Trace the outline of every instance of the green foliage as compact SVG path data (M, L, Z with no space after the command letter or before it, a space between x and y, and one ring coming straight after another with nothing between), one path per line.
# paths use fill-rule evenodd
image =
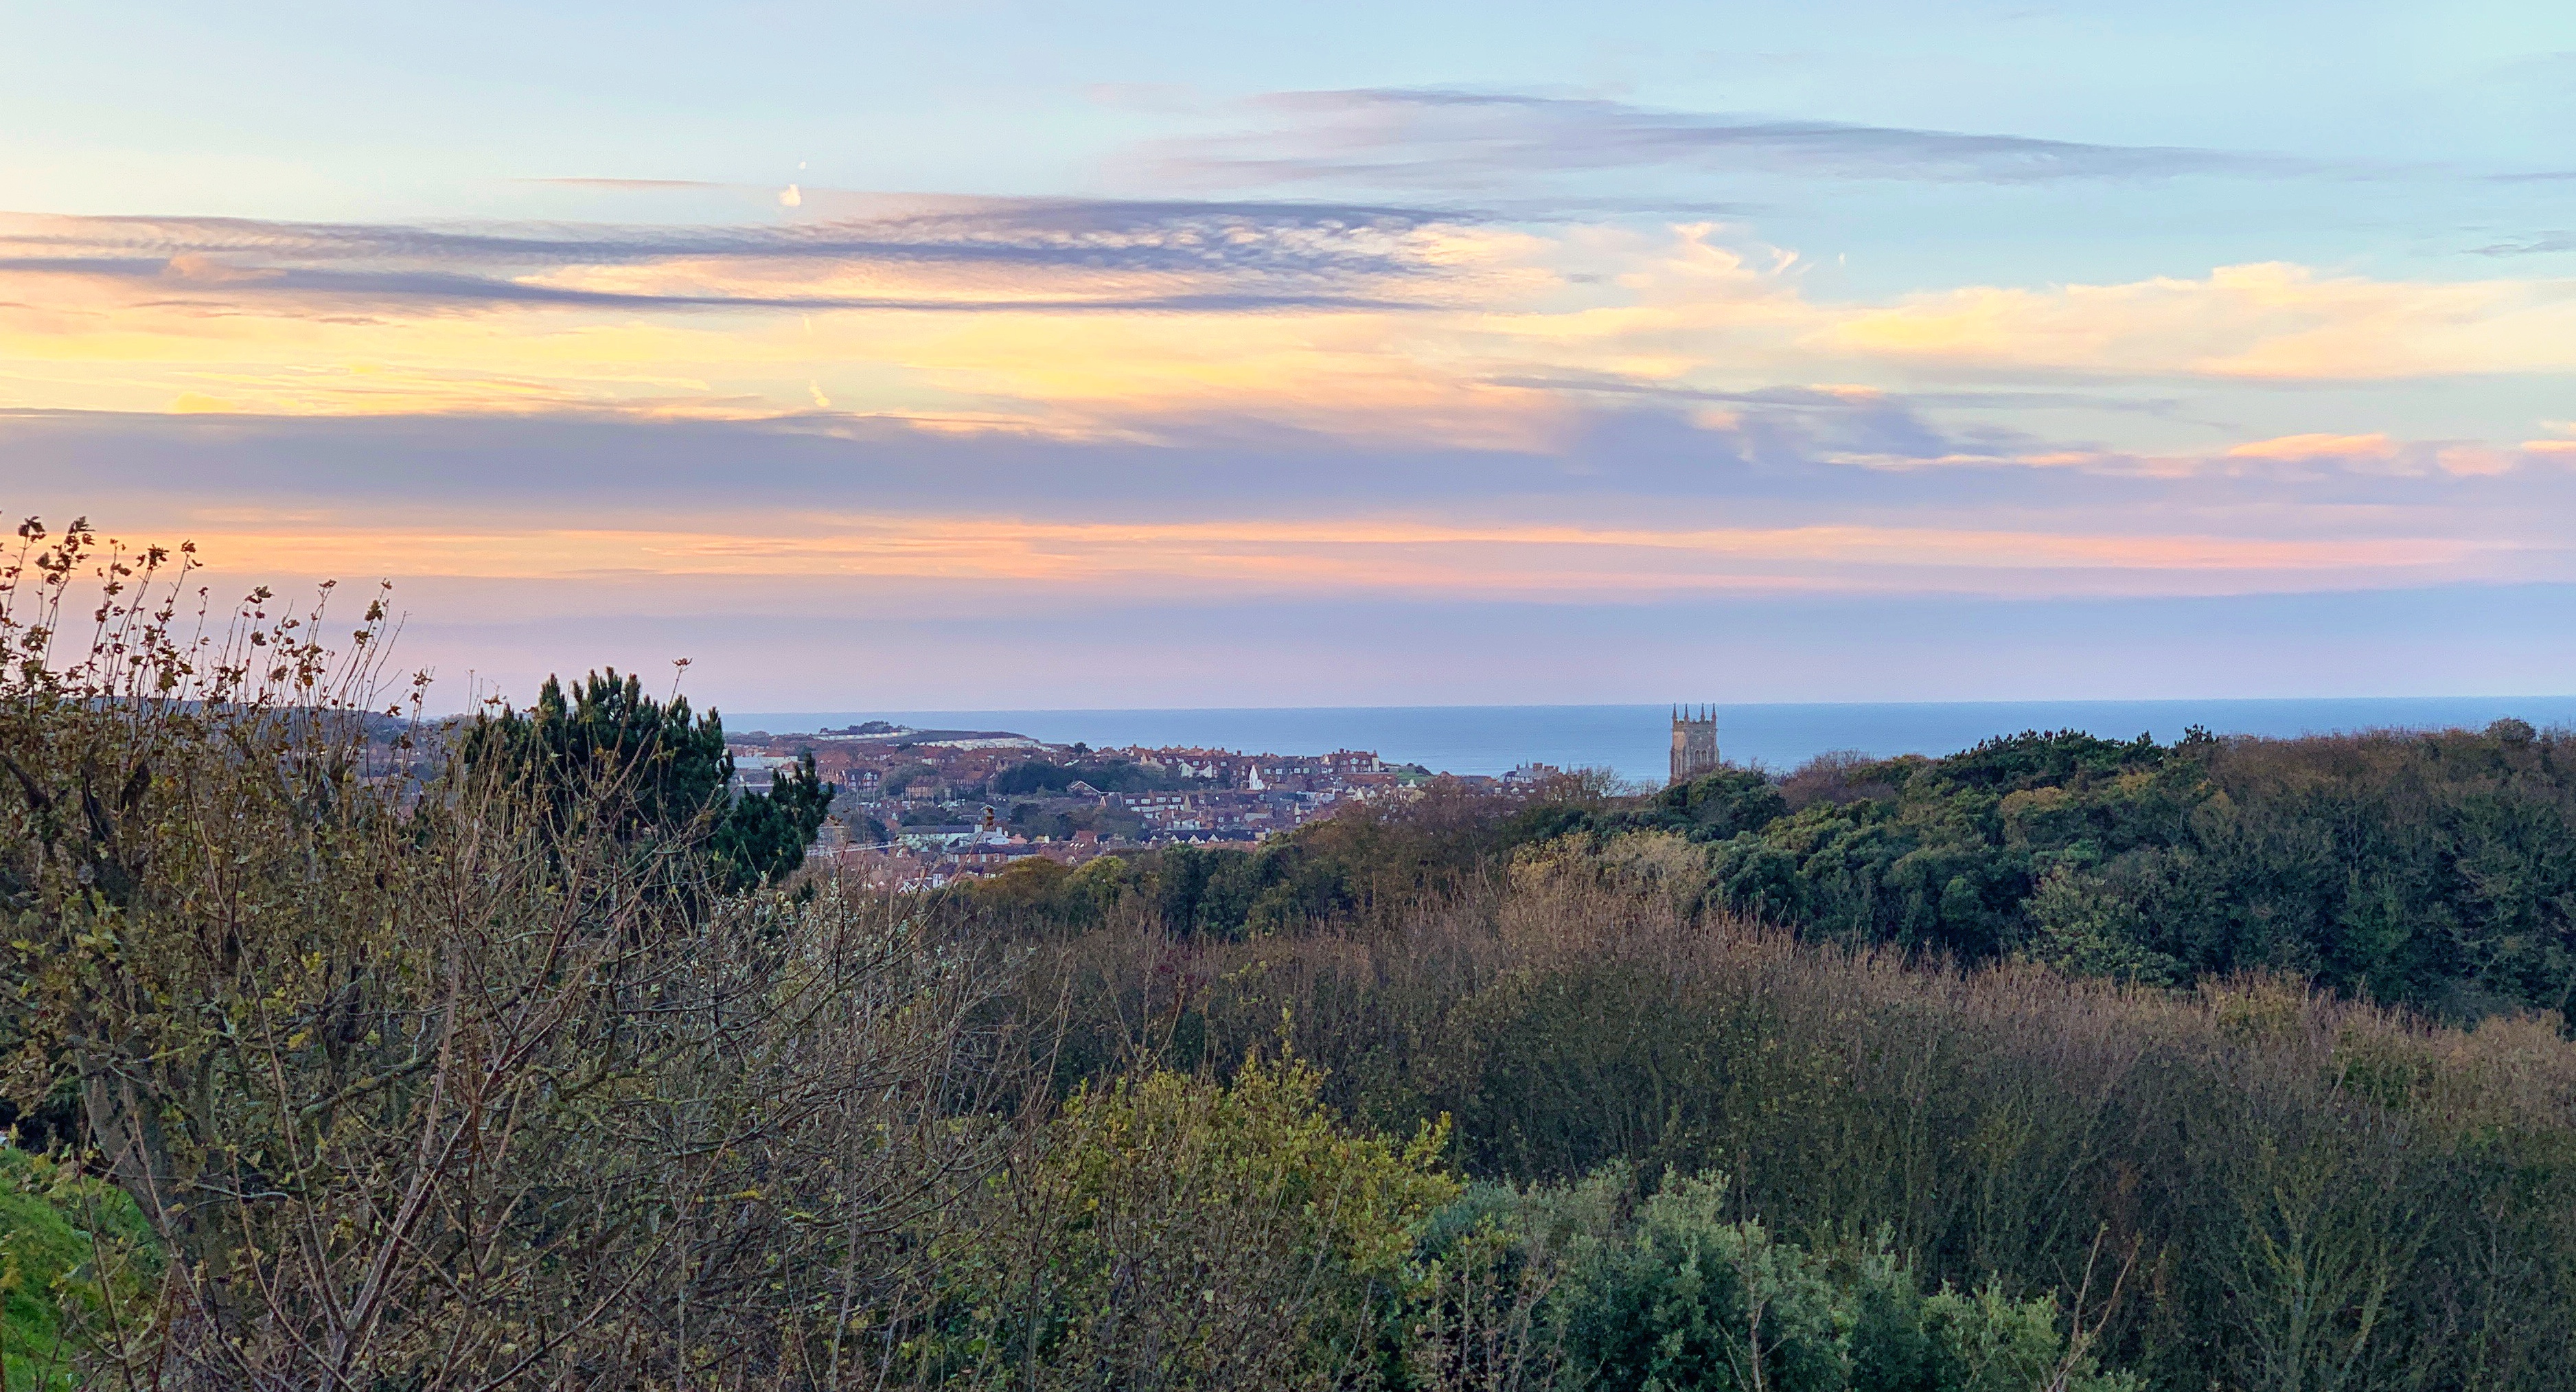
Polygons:
M838 788L820 779L812 751L801 753L797 767L774 778L770 792L745 794L730 799L707 842L707 851L727 886L745 889L786 876L802 865L806 849L826 818Z
M1740 833L1758 831L1789 811L1788 804L1777 784L1755 769L1727 768L1693 781L1668 787L1637 809L1593 818L1591 824L1602 831L1663 830L1683 832L1695 840L1724 840Z
M811 750L766 793L730 794L728 787L734 769L717 712L694 717L685 696L662 701L644 691L637 676L592 672L567 695L559 679L549 677L530 710L481 715L460 734L457 753L468 768L482 768L527 784L529 796L552 808L559 822L609 792L605 815L611 833L628 842L688 844L723 889L746 889L796 870L839 790L819 778Z
M1944 760L1901 759L1838 771L1870 794L1813 801L1751 827L1733 810L1711 874L1730 908L1836 941L1932 949L1974 962L2016 953L2070 970L2164 983L2257 967L2302 972L2340 988L2466 1017L2502 1006L2565 1009L2576 997L2576 775L2562 738L2507 720L2484 732L2398 733L2291 741L2190 737L2170 748L2063 732L1995 739ZM1647 816L1680 826L1683 806L1705 797L1702 783L1668 791Z
M1669 1179L1643 1206L1631 1231L1586 1244L1563 1302L1572 1356L1603 1392L1649 1392L1682 1387L1742 1392L1772 1386L1784 1392L1826 1392L1849 1385L1841 1325L1851 1322L1817 1259L1795 1247L1774 1242L1759 1222L1727 1222L1722 1178Z
M1441 1172L1446 1127L1426 1124L1402 1144L1349 1130L1319 1102L1320 1076L1303 1063L1251 1061L1225 1086L1163 1070L1078 1089L1041 1136L1020 1185L1006 1189L985 1225L951 1251L965 1336L947 1355L996 1385L1115 1388L1336 1387L1375 1363L1381 1328L1404 1286L1407 1264L1429 1215L1456 1197L1460 1187Z
M1519 848L1570 835L1676 834L1712 848L1704 879L1717 904L1817 939L1936 952L1968 964L2016 957L2083 974L2168 985L2249 969L2283 970L2457 1019L2511 1007L2563 1010L2576 1001L2576 778L2564 737L2507 720L2483 732L2391 733L2301 740L2219 739L2195 729L2171 747L2057 731L1998 737L1947 759L1829 757L1780 781L1733 768L1637 800L1573 792L1522 803L1445 794L1436 782L1413 807L1353 809L1254 851L1136 857L1140 893L1174 936L1230 940L1310 923L1356 919L1453 891ZM1067 903L1065 922L1096 921L1101 903Z
M688 827L718 802L733 771L718 715L695 716L682 695L664 701L645 692L637 676L591 672L567 694L561 679L549 676L527 712L508 708L479 716L460 734L459 754L469 767L492 766L526 781L532 794L563 810L607 782L617 796L608 829L626 839Z
M150 1304L159 1255L139 1208L116 1187L51 1158L11 1147L0 1149L0 1360L8 1390L70 1386L86 1351L82 1340L105 1333L110 1305L121 1304L130 1311Z
M2153 935L2141 908L2105 886L2100 879L2062 865L2043 875L2024 905L2030 927L2021 951L2029 958L2071 973L2162 985L2178 985L2184 974L2181 962L2146 945Z
M1516 1188L1482 1185L1435 1220L1424 1242L1416 1304L1468 1286L1449 1277L1456 1271L1510 1266L1520 1279L1483 1285L1488 1305L1520 1296L1531 1336L1505 1342L1524 1370L1597 1392L1922 1392L2136 1392L2137 1379L2101 1371L2082 1332L2046 1297L2016 1301L1992 1280L1972 1293L1922 1289L1916 1274L1882 1241L1835 1240L1802 1247L1731 1207L1729 1185L1720 1175L1667 1173L1658 1191L1638 1201L1633 1170L1614 1162L1570 1184ZM1509 1328L1513 1311L1488 1309L1483 1327ZM1431 1329L1458 1323L1458 1314L1436 1310Z

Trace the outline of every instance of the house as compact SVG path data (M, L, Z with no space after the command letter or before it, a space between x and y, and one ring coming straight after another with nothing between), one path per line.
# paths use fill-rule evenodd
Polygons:
M905 847L918 851L944 851L976 840L979 828L970 824L938 824L900 827L896 833L898 839Z
M793 773L800 763L797 758L760 755L735 755L733 759L734 771L728 785L734 792L767 794L773 788L776 778L783 773Z

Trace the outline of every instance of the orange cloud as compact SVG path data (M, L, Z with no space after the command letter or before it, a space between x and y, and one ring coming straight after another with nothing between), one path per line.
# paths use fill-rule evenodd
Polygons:
M1833 351L1952 363L2214 377L2356 380L2488 372L2565 371L2576 367L2576 303L2547 282L2405 282L2321 274L2283 262L2221 267L2200 280L2164 278L2110 285L2069 285L2040 289L1977 287L1923 294L1885 308L1857 310L1819 331L1815 342Z
M288 270L261 261L267 242L189 231L214 249L143 254L181 237L158 224L63 218L0 221L0 247L47 250L0 275L0 407L160 411L223 403L248 413L583 412L723 418L813 414L892 415L1106 438L1148 438L1175 422L1221 416L1355 438L1543 449L1613 391L1721 394L1784 382L1822 382L1855 407L1927 375L2345 380L2487 372L2576 372L2576 300L2539 281L2388 282L2270 262L2119 284L1952 288L1857 305L1809 296L1795 256L1728 245L1732 229L1700 223L1653 231L1581 226L1546 233L1468 225L1264 229L1260 255L1230 253L1216 232L1155 230L1147 257L1116 236L1086 232L1066 248L1033 233L974 256L818 254L786 233L743 234L749 250L578 248L536 265L389 263L358 281L319 250ZM2242 459L2387 458L2385 437L2352 432L2252 442L2231 451ZM97 238L96 257L60 254Z
M1402 518L1248 519L1163 523L1061 523L1006 517L752 517L725 531L631 528L366 527L230 525L198 538L210 555L260 556L263 565L306 575L374 576L398 556L402 575L582 581L631 577L730 577L1000 583L1156 594L1184 582L1197 594L1268 591L1590 596L1770 589L1906 590L1937 573L1950 588L2017 593L2021 575L2095 572L2114 588L2199 588L2234 577L2442 570L2472 563L2493 545L2443 537L2296 538L1838 525L1725 528L1446 523Z
M2397 448L2385 434L2346 435L2307 433L2249 442L2228 448L2227 457L2298 462L2323 458L2357 458L2386 459L2394 456Z

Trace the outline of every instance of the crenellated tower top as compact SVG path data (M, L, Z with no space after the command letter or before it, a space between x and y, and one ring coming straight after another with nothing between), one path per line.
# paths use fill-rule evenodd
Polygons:
M1671 784L1682 784L1716 771L1720 764L1715 707L1706 705L1691 707L1676 705L1672 711Z

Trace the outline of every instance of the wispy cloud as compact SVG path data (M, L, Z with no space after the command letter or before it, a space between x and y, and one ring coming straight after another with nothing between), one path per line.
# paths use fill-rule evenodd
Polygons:
M1652 396L1544 453L1373 448L1281 431L1187 445L1066 439L817 415L754 422L658 421L581 415L318 418L0 412L0 491L20 514L88 514L131 538L198 540L222 584L391 575L413 620L402 659L519 683L601 662L650 667L682 653L734 673L728 702L796 706L758 662L784 645L814 657L789 671L827 708L878 701L922 671L1041 692L1076 675L1154 684L1193 664L1215 663L1203 701L1242 700L1247 679L1269 700L1456 699L1403 685L1424 656L1493 663L1498 685L1581 663L1616 662L1640 640L1745 666L1745 605L1763 605L1816 640L1784 662L1891 661L1927 622L1957 625L1960 640L2030 627L2032 650L2060 664L2081 633L2134 634L2128 623L2075 623L2029 606L2083 596L2132 596L2147 621L2188 598L2576 581L2576 556L2558 523L2576 503L2576 458L2530 441L2512 473L2480 472L2512 452L2366 432L2250 440L2164 461L2026 437L2019 454L1927 417L1897 395L1785 385L1702 404L1731 415L1686 419ZM1891 687L1839 689L1915 697L1957 644L1928 644ZM2508 601L2481 590L2450 602L2462 620L2483 622Z
M2548 231L2531 235L2520 240L2499 242L2471 249L2473 254L2491 257L2504 257L2562 252L2576 250L2576 231Z
M1751 172L1853 179L2012 184L2091 179L2165 179L2189 175L2262 175L2315 169L2314 163L2277 156L2185 147L2113 145L2020 136L1656 109L1600 99L1433 89L1360 89L1277 94L1255 106L1274 128L1252 133L1167 142L1151 152L1159 168L1219 187L1289 186L1327 181L1356 186L1472 190L1508 188L1531 176L1654 167L1703 172Z
M158 283L180 297L191 287L220 285L232 296L368 305L575 305L622 308L889 309L960 312L981 309L1253 310L1278 307L1393 307L1387 286L1427 271L1417 240L1436 220L1427 214L1388 207L1324 204L943 200L948 206L899 214L772 226L672 228L589 225L427 226L266 222L240 219L12 217L0 222L0 273ZM814 290L818 280L944 273L950 282L940 294L848 294ZM582 273L684 267L686 288L585 283ZM798 293L763 292L781 280L799 283ZM1046 293L1077 279L1084 293Z
M1819 332L1818 345L1866 355L2097 373L2318 381L2576 369L2576 280L2392 281L2276 263L2221 267L2202 278L2161 277L2119 284L1965 288L1910 296L1896 304L1847 313Z
M230 275L156 262L104 259L0 258L0 274L97 278L153 285L164 293L139 299L137 307L157 309L217 308L189 293L192 283L224 286L226 299L283 300L314 309L515 305L648 310L757 309L801 311L868 310L934 313L1250 312L1277 308L1394 310L1406 307L1399 299L1318 291L1222 291L1051 296L1004 292L975 296L776 295L747 292L624 292L425 271L346 271L306 268L272 268L256 275Z
M1492 596L1655 594L1715 590L1878 590L1911 588L1937 573L1954 590L2010 593L2031 572L2108 572L2127 577L2112 587L2153 593L2206 588L2200 577L2225 574L2237 582L2314 572L2449 575L2493 545L2459 537L2310 538L1841 524L1766 528L1621 527L1481 524L1363 516L1306 522L1251 519L1182 523L1071 523L995 517L863 517L805 518L784 532L773 518L758 529L308 526L287 529L221 528L198 539L223 554L261 556L293 574L364 573L392 548L412 557L414 575L568 580L621 573L674 577L822 578L1041 584L1129 594L1177 583L1237 593L1277 590Z
M696 190L734 187L718 181L654 178L576 177L527 178L518 182L580 188L629 191Z
M376 226L183 219L10 219L0 230L0 406L330 413L593 410L741 418L807 413L818 391L841 411L1119 439L1214 429L1543 452L1623 401L1731 423L1747 456L1932 461L2065 454L2016 426L1931 423L1932 417L2008 407L2169 414L2179 385L2354 382L2576 371L2576 283L2542 280L2400 281L2271 262L2110 284L1972 285L1856 302L1815 297L1799 259L1716 225L1536 228L1444 220L1370 205L981 203L787 227Z
M808 531L816 519L979 518L1081 525L1275 528L1282 537L1401 517L1417 524L1607 532L1791 530L1847 526L2234 534L2289 539L2432 535L2565 552L2554 522L2576 498L2562 438L2523 441L2510 478L2479 467L2515 450L2466 441L2313 432L2150 455L2078 439L1976 433L1921 417L1900 400L1818 391L1848 404L1691 419L1652 409L1596 416L1549 452L1383 447L1284 432L1159 443L1064 439L820 413L746 422L430 416L354 419L0 411L0 489L22 506L68 492L184 510L299 507L348 518L483 519L497 500L514 499L530 528L706 526L717 513L758 518L747 534Z

